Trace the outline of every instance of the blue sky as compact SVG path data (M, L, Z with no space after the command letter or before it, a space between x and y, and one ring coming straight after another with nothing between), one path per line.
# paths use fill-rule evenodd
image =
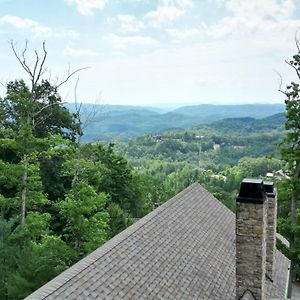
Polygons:
M90 68L81 72L77 92L78 100L82 102L113 104L157 105L210 103L281 103L284 99L278 90L278 78L276 71L283 75L284 82L288 83L296 77L283 60L289 59L296 49L294 41L295 32L300 29L300 0L294 0L50 0L0 0L0 79L2 83L17 78L27 78L25 74L13 56L8 41L13 39L19 52L23 49L25 40L29 40L29 50L41 49L42 41L46 41L48 56L47 64L49 72L44 75L54 82L64 78L69 66L73 69L89 66ZM72 102L76 77L60 90L65 101ZM6 91L2 87L1 96Z

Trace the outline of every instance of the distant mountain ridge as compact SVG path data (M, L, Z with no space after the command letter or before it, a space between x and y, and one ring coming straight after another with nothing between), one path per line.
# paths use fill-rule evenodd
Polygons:
M219 131L230 131L234 130L236 132L257 132L270 130L278 130L282 129L285 122L285 113L278 113L261 119L257 119L249 117L237 118L229 118L216 121L208 125L211 128L215 129Z
M283 112L285 107L281 104L252 104L230 105L223 105L203 104L198 105L190 106L184 106L174 110L173 112L186 115L194 115L199 113L207 115L211 115L226 116L225 118L232 117L246 117L263 118L268 115L272 115L274 114Z
M260 123L253 120L263 118L282 113L281 116L273 117L269 120L263 122L283 122L285 106L280 104L264 104L230 105L216 105L204 104L192 106L184 106L163 114L159 108L151 107L112 105L101 105L83 104L81 110L82 116L82 120L87 120L83 138L84 141L111 140L125 140L132 137L146 133L155 132L172 128L184 129L194 127L203 124L210 124L214 122L223 120L227 125L223 124L224 128L230 125L230 118L239 118L239 124L244 123L244 125L249 127L250 122L254 122L258 128ZM67 104L66 106L71 112L75 111L75 104Z

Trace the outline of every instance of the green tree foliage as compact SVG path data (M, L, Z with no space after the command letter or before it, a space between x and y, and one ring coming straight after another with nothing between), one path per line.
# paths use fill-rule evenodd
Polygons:
M292 278L295 280L297 276L300 277L300 225L299 212L300 191L299 187L300 181L300 112L300 89L299 85L300 75L299 71L300 67L300 44L299 40L296 40L298 51L288 63L296 72L298 82L291 82L283 93L284 93L286 97L285 101L286 107L286 120L285 125L286 133L281 143L281 155L283 160L286 164L286 168L288 172L289 178L285 180L285 189L288 193L290 201L290 209L288 215L282 217L279 228L288 238L290 242L290 247L289 256L292 261ZM283 202L287 202L285 196Z
M240 171L242 176L240 177L250 177L255 178L260 176L264 176L268 173L273 173L276 171L280 170L282 167L282 162L278 159L272 159L264 157L253 158L251 157L245 157L241 159L240 159L237 166Z
M33 135L36 137L46 137L49 133L55 135L59 135L69 139L74 140L75 136L79 129L78 125L75 121L74 116L70 114L68 110L62 106L62 102L61 98L57 92L57 88L51 85L48 80L42 80L34 85L31 90L22 79L7 83L7 89L6 96L1 102L1 125L5 128L17 132L24 126L24 123L30 124L33 128Z
M22 80L8 82L5 98L0 99L0 267L0 299L21 299L51 279L72 264L101 245L108 239L131 224L134 218L141 217L151 209L144 179L131 170L124 158L114 152L112 145L106 147L94 144L80 145L80 138L82 133L79 110L74 115L64 108L57 88L66 81L74 72L56 86L41 78L47 53L44 46L44 53L41 58L36 51L36 60L32 69L26 63L26 47L21 60L12 46L16 56L29 77L29 85Z
M111 202L117 204L120 208L134 217L137 218L142 216L149 212L150 207L147 199L146 188L142 179L134 173L128 165L127 161L122 156L118 155L114 152L114 144L109 144L106 148L100 144L88 144L82 147L82 154L84 158L88 159L94 163L101 163L104 167L102 180L98 182L97 190L109 194Z
M64 229L64 233L66 237L66 240L72 243L77 252L79 257L92 251L105 242L107 238L108 214L105 210L106 200L106 195L102 193L97 193L93 187L83 180L79 179L74 179L71 190L66 194L66 198L58 204L59 211L66 220L66 226Z
M0 217L0 246L1 268L0 275L1 279L0 290L1 299L23 299L28 293L32 292L41 285L45 283L66 268L75 257L75 251L57 236L50 234L49 222L51 217L48 213L29 212L26 217L24 224L18 226L15 219L6 220Z
M10 275L14 267L15 269L14 259L13 255L17 249L10 241L10 235L12 234L13 228L14 220L7 220L0 216L0 262L1 266L0 271L0 295L1 299L5 299L5 294L6 296L7 290L6 285L7 279Z
M109 221L109 237L113 237L114 236L126 228L133 223L133 220L128 213L124 212L125 211L121 209L119 205L115 203L111 203L108 207Z
M22 250L14 252L14 257L17 268L15 272L9 274L6 280L7 298L10 299L22 299L28 295L28 293L35 291L39 287L47 282L60 273L72 262L75 257L74 251L63 241L59 237L52 235L44 235L39 242L30 241Z
M217 198L229 208L234 211L236 198L241 180L245 177L265 177L268 172L272 173L282 168L282 162L276 158L269 159L264 155L273 153L275 157L279 155L275 142L281 137L281 125L275 128L271 126L271 133L268 119L265 124L263 120L259 121L259 131L251 128L254 119L251 119L251 124L246 123L245 128L238 127L240 120L230 119L217 123L187 130L175 130L164 132L161 136L161 140L157 140L151 135L144 135L131 140L126 144L117 145L118 151L128 159L130 163L139 173L147 177L149 195L152 203L162 203L192 183L199 182Z

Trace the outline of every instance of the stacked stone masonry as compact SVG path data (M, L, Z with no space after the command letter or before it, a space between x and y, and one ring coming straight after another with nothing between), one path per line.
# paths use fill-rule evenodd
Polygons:
M277 199L275 194L268 194L267 201L268 210L267 215L268 222L267 229L267 236L266 245L267 249L266 254L267 255L266 262L266 273L269 277L271 279L273 278L275 253L276 247L276 228L277 206Z
M257 300L265 300L265 283L266 261L266 237L267 215L267 201L265 201L261 204L253 203L245 203L237 202L236 217L236 299L240 299L248 289Z

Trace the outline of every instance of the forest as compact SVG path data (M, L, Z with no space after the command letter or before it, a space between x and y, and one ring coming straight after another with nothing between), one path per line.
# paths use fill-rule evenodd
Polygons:
M235 212L235 200L241 180L245 177L257 177L275 181L279 192L278 229L291 243L291 249L286 249L282 244L277 245L293 262L294 276L299 278L300 272L300 211L296 209L299 204L299 193L298 189L300 158L298 146L299 132L299 84L292 83L284 92L286 96L286 116L282 113L260 119L246 117L225 119L184 129L165 130L142 135L123 142L83 142L84 128L79 103L72 112L64 106L58 90L73 73L60 83L54 84L42 76L47 53L44 47L44 54L36 59L33 69L15 53L30 81L19 79L6 83L6 94L0 102L0 299L22 299L143 216L150 212L156 203L161 204L194 182L198 182L231 210ZM300 64L300 55L293 57L293 63Z
M40 54L36 53L36 60L33 67L29 67L25 58L26 47L21 57L15 51L15 56L29 77L29 81L17 80L9 82L6 86L6 94L0 101L0 271L0 299L22 299L74 263L98 247L110 238L150 211L152 207L147 193L147 189L143 177L133 171L124 158L115 152L112 145L104 146L100 144L84 144L80 142L83 133L79 110L72 114L62 104L62 100L58 92L59 87L67 81L74 72L69 74L61 83L51 84L49 80L42 78L47 53L44 45L44 52Z
M276 145L283 136L284 115L280 114L256 121L246 118L227 119L207 125L203 125L187 130L164 131L159 134L148 134L134 138L127 143L121 142L116 143L115 148L119 154L125 157L134 170L147 177L152 186L151 191L156 191L151 193L152 202L163 202L194 182L199 182L228 207L234 211L236 195L241 181L244 177L265 177L267 173L274 173L282 169L283 165L279 158L279 151ZM278 118L282 121L275 125ZM239 123L243 122L244 127Z

